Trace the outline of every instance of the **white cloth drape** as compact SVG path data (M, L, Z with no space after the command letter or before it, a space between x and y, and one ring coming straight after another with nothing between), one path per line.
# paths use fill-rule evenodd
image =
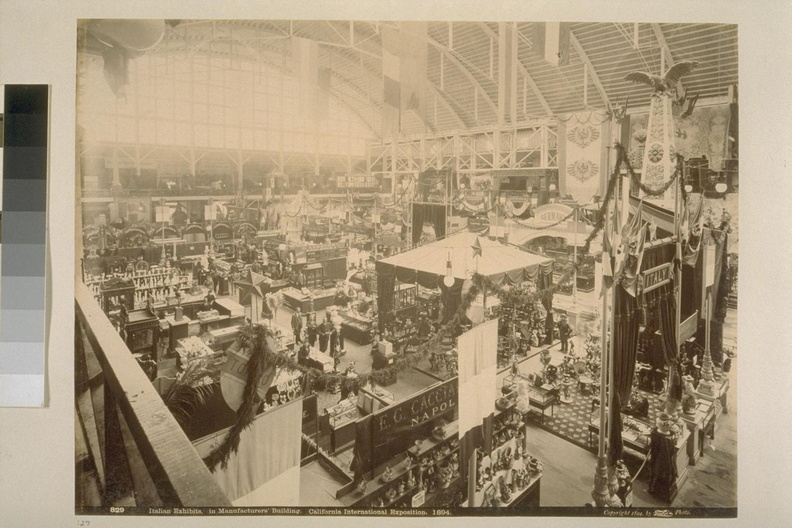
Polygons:
M459 405L459 433L460 437L473 428L482 425L484 418L494 414L495 408L494 403L497 396L496 378L497 370L498 319L494 319L476 326L458 338Z
M252 506L283 506L296 504L299 500L299 472L301 448L302 400L295 400L259 416L249 428L242 432L238 451L231 455L226 468L216 466L213 475L231 502ZM226 437L227 430L203 438L195 443L196 450L203 458ZM261 490L273 491L265 493Z

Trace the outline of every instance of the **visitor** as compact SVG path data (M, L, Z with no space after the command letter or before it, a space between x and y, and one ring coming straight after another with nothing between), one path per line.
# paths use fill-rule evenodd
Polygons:
M327 318L319 325L318 334L320 351L324 353L327 352L329 343L330 336L334 329L332 322L329 319L329 313Z
M300 307L297 307L296 312L292 315L291 324L294 333L295 343L302 343L302 333L303 323L302 318L301 311Z
M558 326L559 337L561 342L561 352L565 353L569 352L569 339L572 334L572 329L567 320L566 314L561 319L561 320Z

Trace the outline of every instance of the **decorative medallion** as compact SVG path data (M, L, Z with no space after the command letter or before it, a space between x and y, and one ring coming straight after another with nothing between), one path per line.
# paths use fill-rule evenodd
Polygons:
M589 160L578 160L568 164L567 169L567 173L582 183L585 182L597 174L599 169L598 164Z
M598 128L591 125L579 125L569 129L567 136L568 140L578 146L579 148L584 149L599 138L600 133Z
M659 163L663 159L664 155L664 147L660 144L656 143L651 145L647 153L648 158L651 163Z

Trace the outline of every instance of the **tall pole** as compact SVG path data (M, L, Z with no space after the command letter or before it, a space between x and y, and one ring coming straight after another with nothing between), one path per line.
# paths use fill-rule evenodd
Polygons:
M603 273L602 307L601 311L600 392L599 397L600 405L599 428L598 451L592 495L596 507L605 507L609 505L611 495L608 484L608 475L606 445L607 416L606 412L608 389L609 354L608 324L609 320L608 307L609 288L606 286ZM612 205L606 207L603 213L605 217L602 238L602 259L610 258L610 254L606 249L605 241L611 226L610 216ZM610 149L608 149L608 159L610 156ZM608 199L606 191L604 200Z
M713 364L711 356L710 325L710 318L712 289L709 285L706 290L705 301L705 351L702 363L701 380L697 389L702 395L715 396Z
M676 422L679 417L679 410L681 410L681 402L677 400L673 397L672 382L681 383L681 380L677 380L677 374L676 365L680 358L681 342L680 344L681 304L681 268L676 268L674 272L675 316L675 329L676 353L677 361L669 365L668 381L667 386L666 412L671 416L672 420ZM680 203L681 197L679 191L679 181L674 186L674 226L675 248L675 263L681 263L682 253L681 255L680 224Z
M574 326L573 330L574 334L577 334L579 314L577 308L577 242L579 211L579 206L576 206L574 213L574 236L573 259L573 287L572 291L573 311L575 318Z
M608 363L608 412L609 418L607 432L609 446L612 440L610 436L611 431L610 424L613 419L615 390L615 375L614 371L615 355L615 314L617 285L615 280L610 292L611 298L609 320L609 325L610 329L608 353L609 358ZM612 496L618 491L618 483L615 473L615 460L610 460L608 464L608 487ZM620 174L618 184L614 189L614 200L617 205L622 198L623 187L628 176L625 174ZM627 211L625 209L622 213L625 217L619 216L615 218L618 223L617 229L621 229L624 222L622 218L626 218Z

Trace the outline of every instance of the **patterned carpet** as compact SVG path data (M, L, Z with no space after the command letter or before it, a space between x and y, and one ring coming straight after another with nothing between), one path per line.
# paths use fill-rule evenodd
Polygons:
M589 444L589 432L588 427L592 414L593 409L599 410L599 404L592 405L592 400L599 400L599 394L582 393L578 387L574 387L569 391L572 402L567 404L558 402L554 405L552 415L549 408L545 411L544 420L541 424L541 418L533 414L538 424L546 430L579 446L592 451L596 451L596 436L592 436L593 446ZM664 399L664 395L638 391L641 398L646 397L649 402L649 419L643 418L639 420L654 425L658 407Z

